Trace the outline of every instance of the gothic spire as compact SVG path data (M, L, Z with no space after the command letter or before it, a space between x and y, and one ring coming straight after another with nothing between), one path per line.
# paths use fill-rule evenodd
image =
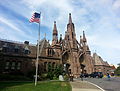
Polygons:
M58 33L56 25L56 21L54 21L53 34L52 46L53 45L54 45L58 43Z
M85 32L83 30L83 42L87 42L85 35Z
M57 26L56 25L56 21L54 21L53 33L53 35L58 35Z
M71 12L70 14L69 12L69 24L72 24Z

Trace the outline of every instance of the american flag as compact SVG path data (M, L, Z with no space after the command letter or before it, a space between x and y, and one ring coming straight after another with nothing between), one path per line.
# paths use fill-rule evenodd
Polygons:
M33 14L29 21L32 22L34 22L39 23L40 21L40 13L35 13L37 12L33 13Z

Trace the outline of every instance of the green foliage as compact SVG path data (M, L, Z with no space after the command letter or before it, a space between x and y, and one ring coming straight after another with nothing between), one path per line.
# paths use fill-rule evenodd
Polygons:
M50 65L48 65L48 69L47 78L49 78L51 81L53 78L56 79L60 76L58 75L62 75L63 71L63 69L62 65L58 65L54 68Z
M63 73L63 66L62 65L58 65L58 67L57 65L54 71L54 76L58 78L60 74L61 76Z
M52 71L52 67L49 63L48 65L48 69L47 78L50 78L48 79L52 80L54 76L54 72Z
M69 77L67 73L65 76L64 74L64 80L67 81L69 80Z
M120 76L120 64L115 71L115 74Z

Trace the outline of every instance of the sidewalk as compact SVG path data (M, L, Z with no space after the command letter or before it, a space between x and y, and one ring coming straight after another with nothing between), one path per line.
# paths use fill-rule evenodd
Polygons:
M70 83L72 87L72 91L106 91L104 90L103 90L100 88L89 82L85 81L73 81L75 82L70 82Z

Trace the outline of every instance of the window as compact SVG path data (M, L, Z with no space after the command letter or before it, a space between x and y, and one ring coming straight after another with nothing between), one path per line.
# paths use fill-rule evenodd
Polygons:
M3 47L3 52L8 52L8 48L7 47Z
M19 52L19 47L20 46L16 45L15 46L14 52L17 53Z
M29 50L25 50L24 52L25 54L29 54Z
M9 69L10 63L11 62L6 62L5 69Z
M19 51L19 49L15 48L15 53L18 53Z
M30 54L30 51L27 45L24 49L24 54Z
M52 49L48 49L48 56L53 56L53 50Z
M52 65L52 71L54 71L55 66L55 62L53 62Z
M44 71L46 71L47 63L48 62L44 62Z
M20 70L21 66L21 62L18 62L17 65L17 70Z
M52 68L56 67L55 66L55 62L52 63Z
M8 52L8 46L6 42L3 46L3 52Z
M15 62L12 62L11 69L14 70L15 68Z

